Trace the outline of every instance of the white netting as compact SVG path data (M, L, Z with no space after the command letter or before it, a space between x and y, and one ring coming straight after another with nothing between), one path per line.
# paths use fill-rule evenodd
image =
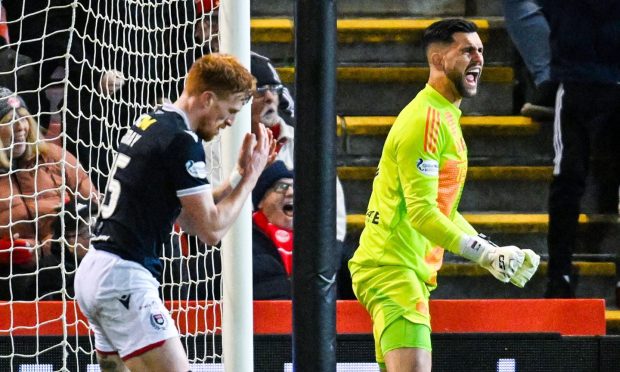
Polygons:
M166 100L174 101L182 90L185 74L196 57L217 49L217 17L213 10L214 0L46 0L0 0L0 85L15 93L0 95L0 114L9 104L8 114L0 118L0 302L0 371L11 370L95 370L92 338L84 335L84 322L75 318L77 306L73 301L73 275L87 244L98 197L104 190L116 148L124 132L140 114L150 111ZM164 263L162 297L172 301L171 309L183 336L192 363L219 363L221 356L220 327L220 256L218 248L207 248L193 238L176 231L162 250ZM211 180L220 180L219 140L207 147L207 156L212 158ZM14 105L26 106L28 111L18 111L21 121L14 114ZM22 127L29 128L29 137L23 133Z

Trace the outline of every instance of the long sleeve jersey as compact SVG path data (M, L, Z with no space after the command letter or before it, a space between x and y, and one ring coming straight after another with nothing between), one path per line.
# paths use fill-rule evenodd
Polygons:
M387 137L373 184L373 189L366 214L365 227L360 239L360 244L350 264L352 273L360 266L404 266L415 271L418 277L432 289L436 286L437 272L442 265L444 248L458 254L459 245L465 234L475 235L475 231L457 211L467 171L467 150L459 122L461 111L428 84L403 110L394 123Z

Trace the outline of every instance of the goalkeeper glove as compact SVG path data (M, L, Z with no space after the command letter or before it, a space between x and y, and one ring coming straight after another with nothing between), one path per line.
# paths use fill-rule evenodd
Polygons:
M523 288L528 281L532 278L538 267L540 262L540 257L536 253L529 249L523 249L524 255L525 253L525 258L522 266L521 266L510 280L511 283L518 287Z
M483 236L469 236L463 239L460 249L460 255L478 264L489 271L495 278L505 283L509 282L523 264L525 259L525 254L522 250L515 246L511 246L499 247L487 240Z

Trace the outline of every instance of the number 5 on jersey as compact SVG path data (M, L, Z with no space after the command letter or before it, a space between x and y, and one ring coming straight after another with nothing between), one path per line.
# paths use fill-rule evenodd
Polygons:
M110 217L113 213L117 205L120 196L121 190L121 185L119 181L114 178L118 169L124 169L129 163L131 159L130 157L119 152L114 164L112 170L110 174L105 197L103 205L101 209L101 216L106 219Z

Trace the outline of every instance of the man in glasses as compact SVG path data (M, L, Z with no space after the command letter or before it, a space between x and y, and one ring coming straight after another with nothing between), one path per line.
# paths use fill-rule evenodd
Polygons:
M293 149L294 129L290 120L294 115L292 99L288 90L282 83L275 69L269 59L256 53L251 53L251 72L257 81L252 103L252 130L261 123L271 130L277 142L278 159L283 160L289 168L293 168Z
M282 83L274 67L269 59L256 53L251 54L251 72L257 81L252 103L252 131L261 123L272 131L276 143L277 160L282 160L289 169L293 169L294 165L293 157L294 149L294 129L292 122L294 115L294 103L287 89ZM346 233L346 212L344 191L339 180L337 178L336 189L336 244L333 251L335 269L342 268L347 272L347 266L340 264L353 253L343 252ZM346 285L349 275L339 276L339 295L344 297L353 296L350 289L350 285Z
M293 236L293 200L294 192L293 183L294 173L281 161L276 161L263 171L252 193L252 200L254 208L253 219L253 289L254 299L291 299L291 287Z

